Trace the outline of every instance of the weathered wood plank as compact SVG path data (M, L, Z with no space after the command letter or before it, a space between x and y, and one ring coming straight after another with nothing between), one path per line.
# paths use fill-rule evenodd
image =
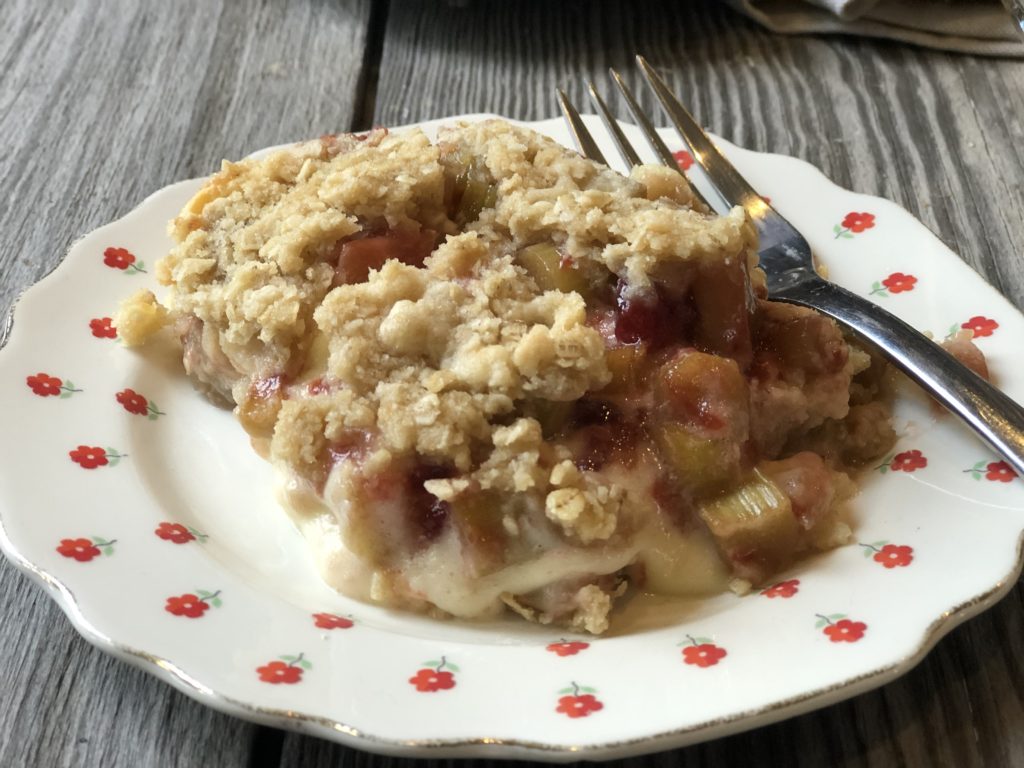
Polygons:
M0 309L5 309L19 292L50 270L77 237L125 213L148 194L176 180L210 172L222 157L235 157L259 148L351 126L371 0L338 3L321 0L290 4L246 1L193 0L175 3L99 0L92 2L10 0L3 5L4 34L0 35L0 133L5 139L0 162ZM261 765L266 733L274 753L280 734L211 711L143 673L102 654L80 639L55 605L4 560L0 570L0 766Z

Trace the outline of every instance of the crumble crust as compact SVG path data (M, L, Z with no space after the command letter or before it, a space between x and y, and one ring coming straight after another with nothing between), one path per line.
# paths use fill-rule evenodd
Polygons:
M335 242L361 230L361 217L382 219L395 228L421 222L447 232L451 227L440 206L444 183L437 149L420 133L395 138L377 130L360 141L354 139L308 142L256 159L225 164L170 225L169 232L178 245L157 265L158 280L173 287L166 304L176 315L192 315L216 328L218 345L234 370L251 377L289 370L313 329L312 315L331 287L333 269L326 259Z
M383 450L396 454L407 452L454 464L463 477L428 483L428 490L447 500L469 485L509 491L545 491L548 516L583 543L608 538L613 530L624 489L579 477L576 485L551 480L542 460L540 428L534 419L520 419L512 429L493 423L523 398L570 402L607 384L609 377L601 336L586 324L586 307L578 294L541 290L512 258L517 247L534 242L553 242L574 262L596 261L641 290L661 267L680 261L756 260L754 234L740 207L719 218L694 209L693 193L682 175L657 166L637 168L629 179L567 150L545 137L496 120L444 129L436 146L417 130L396 136L377 130L360 141L344 138L301 144L252 161L227 162L169 226L177 245L158 265L158 279L172 287L166 303L174 316L193 316L217 330L215 343L226 360L234 399L242 402L253 378L293 370L317 331L330 340L325 374L342 386L298 401L284 400L274 427L270 456L285 465L314 467L329 444L351 429L378 429ZM455 226L445 213L442 150L453 149L480 158L489 177L497 181L497 201L461 234L449 234L421 269L390 260L364 283L332 287L333 270L325 260L333 245L373 221L454 232ZM134 299L124 305L117 319L127 345L139 343L166 318L151 300ZM474 469L474 451L490 444L490 455Z
M169 311L158 302L154 294L147 290L140 290L122 302L116 317L116 325L118 336L126 346L135 346L143 343L151 336L167 325Z
M641 166L633 170L628 179L563 147L541 135L497 120L442 129L438 140L480 159L492 179L497 180L498 191L495 209L483 211L475 230L498 233L506 230L517 243L552 241L573 259L598 261L613 273L624 276L637 291L649 287L653 276L679 262L742 260L753 268L756 264L756 234L743 209L737 206L724 216L709 216L695 201L691 187L679 173L661 166Z
M283 497L297 519L324 514L348 554L358 558L365 583L350 591L393 605L479 616L504 603L529 619L600 634L641 550L637 532L672 503L694 518L694 494L738 481L722 464L742 469L741 445L759 459L777 457L803 436L832 444L840 435L854 453L886 447L888 416L868 395L847 427L852 379L870 365L866 355L848 347L833 323L806 310L766 302L754 228L739 206L723 216L708 215L680 173L657 166L638 167L626 178L535 133L497 120L442 128L436 144L416 129L399 135L331 136L222 167L169 226L177 246L157 265L157 277L170 289L162 306L150 293L129 298L114 321L128 346L172 323L183 340L185 368L211 396L233 400L256 446L287 479ZM752 536L827 548L849 534L841 514L844 476L826 467L818 454L799 454L788 467L794 488L828 487L827 499L800 507L808 534L777 504ZM688 398L683 371L693 357L708 413L686 416L667 412L648 381L628 369L638 359ZM678 489L657 487L658 451L719 478ZM673 341L622 341L613 325L634 303L643 322L673 326ZM738 574L756 581L789 556L768 552L765 563L753 562L743 536L729 534ZM591 422L559 419L567 405L601 394L613 402ZM800 364L778 366L776 344L794 327L809 341L790 350ZM546 262L531 267L523 252L546 247ZM623 399L623 378L645 394L636 401ZM704 313L719 325L714 332L699 330ZM641 354L612 366L612 352ZM389 258L374 261L377 247L391 248ZM806 362L804 345L820 358Z
M499 449L506 440L504 427L492 425L494 417L511 412L515 401L527 397L567 402L607 383L609 377L600 335L586 324L585 306L579 296L539 291L508 256L486 259L489 252L476 232L449 237L421 269L390 260L365 283L337 287L325 298L313 316L318 327L330 340L326 373L373 412L386 449L398 452L412 451L439 461L451 461L462 473L472 468L472 447L484 440ZM525 485L514 464L506 464L508 477L496 478L497 467L490 467L481 475L492 487L516 489ZM289 441L275 439L273 456L290 460ZM340 426L362 426L341 422ZM453 273L452 264L462 267Z

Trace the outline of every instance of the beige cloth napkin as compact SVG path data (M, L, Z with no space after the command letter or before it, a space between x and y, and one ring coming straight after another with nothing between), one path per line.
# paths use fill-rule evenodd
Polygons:
M897 40L950 51L993 56L1024 57L1024 42L1010 14L1000 3L965 0L727 0L731 5L770 29L784 33L836 33L862 35Z

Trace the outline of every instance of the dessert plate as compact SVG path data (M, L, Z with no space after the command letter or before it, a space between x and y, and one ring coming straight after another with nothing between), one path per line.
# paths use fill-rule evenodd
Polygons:
M176 349L155 345L136 352L121 346L109 319L119 300L140 288L156 286L152 266L170 248L164 227L202 182L192 179L158 191L125 217L80 239L59 267L18 302L0 358L0 396L9 440L0 441L0 541L7 556L46 587L81 633L100 648L143 668L207 705L243 718L311 733L375 752L422 756L524 757L555 761L611 758L675 747L779 720L879 686L908 670L950 629L1004 595L1020 572L1024 487L1005 464L908 386L898 399L895 422L901 439L893 453L864 472L856 507L856 543L803 562L769 588L741 598L729 593L690 601L636 597L625 606L605 638L573 637L516 620L475 623L448 622L392 612L346 599L326 588L315 574L302 537L274 502L271 468L256 456L232 415L209 404L190 387ZM802 161L721 145L743 175L804 233L833 279L940 337L972 328L998 382L1017 399L1024 397L1024 369L1015 363L1024 317L908 213L891 202L842 190ZM543 121L528 125L567 143L561 121ZM594 118L594 135L607 136Z

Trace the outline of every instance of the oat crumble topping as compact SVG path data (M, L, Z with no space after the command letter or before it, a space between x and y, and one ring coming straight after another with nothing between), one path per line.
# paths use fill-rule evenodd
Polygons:
M706 522L734 583L759 581L806 549L833 547L849 534L843 511L849 483L838 470L891 443L891 431L870 357L848 344L832 322L807 310L766 301L754 229L739 207L720 217L703 210L682 174L663 167L639 166L627 178L524 128L492 120L448 126L433 143L419 130L324 137L254 159L224 163L169 226L176 247L158 264L157 276L169 289L161 304L148 292L127 299L115 320L125 344L134 346L168 325L182 338L184 367L207 394L235 405L242 424L284 478L284 501L301 525L322 514L338 537L324 578L364 599L464 616L487 615L505 605L527 618L595 633L606 631L614 599L652 567L641 541L655 527L681 548L689 530ZM766 498L747 524L708 517L733 512L720 501L738 488L735 505Z

